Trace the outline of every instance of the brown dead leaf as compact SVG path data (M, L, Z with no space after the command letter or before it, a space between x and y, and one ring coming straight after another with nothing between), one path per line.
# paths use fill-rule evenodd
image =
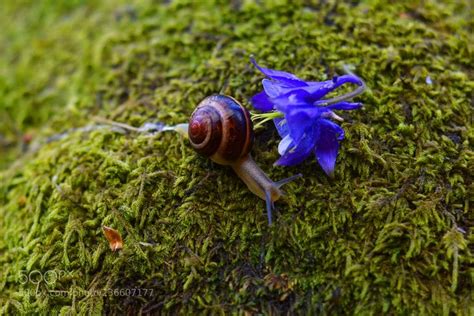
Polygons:
M105 236L107 239L109 243L109 245L112 251L116 251L122 249L123 247L123 242L120 233L116 230L112 228L107 226L103 226L102 228Z

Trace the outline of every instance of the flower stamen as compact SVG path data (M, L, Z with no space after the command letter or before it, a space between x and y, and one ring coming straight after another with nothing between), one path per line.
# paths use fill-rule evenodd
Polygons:
M276 111L272 111L274 112L262 113L251 113L251 117L252 121L254 124L254 129L257 129L263 127L263 125L267 122L277 118L284 117L283 113Z

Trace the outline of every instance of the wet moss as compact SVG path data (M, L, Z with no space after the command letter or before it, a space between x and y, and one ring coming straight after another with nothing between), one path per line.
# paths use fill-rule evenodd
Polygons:
M4 55L0 69L1 150L0 197L0 302L2 313L67 313L204 312L256 312L359 313L472 314L474 218L472 211L473 138L472 119L473 93L473 10L468 1L455 4L429 2L419 5L407 2L287 3L235 1L231 4L180 2L158 4L146 1L130 5L76 1L64 6L46 0L40 3L2 3L0 48ZM231 171L197 156L177 134L138 135L106 128L87 131L69 129L94 124L94 116L138 126L148 121L183 123L201 98L220 91L238 98L249 108L248 98L261 89L261 76L248 62L252 53L262 65L291 71L307 79L323 80L342 72L342 64L349 64L371 89L359 98L365 109L345 115L346 140L342 144L334 179L327 178L314 160L293 168L273 168L278 140L271 126L257 134L253 157L274 180L299 172L305 177L288 186L286 200L278 203L275 225L268 227L263 202L251 194ZM101 228L103 224L121 231L125 249L111 253ZM44 145L44 139L68 130L67 136ZM39 274L52 277L37 284ZM33 138L28 150L24 134ZM59 296L50 290L67 291ZM23 279L33 275L33 282Z

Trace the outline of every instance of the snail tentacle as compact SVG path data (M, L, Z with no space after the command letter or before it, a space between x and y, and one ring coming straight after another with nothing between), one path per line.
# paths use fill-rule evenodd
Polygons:
M270 226L272 223L272 211L274 207L274 205L271 196L271 191L269 190L265 190L265 195L266 207L268 222Z
M287 178L285 178L276 182L275 181L275 186L279 188L284 185L295 180L295 179L299 178L303 176L300 172L299 174L294 175Z

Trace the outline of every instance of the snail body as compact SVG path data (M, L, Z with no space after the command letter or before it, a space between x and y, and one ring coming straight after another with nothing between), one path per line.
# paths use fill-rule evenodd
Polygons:
M237 101L231 97L223 95L212 95L200 102L189 119L188 134L191 145L199 154L206 156L218 164L230 166L253 193L262 199L266 201L268 220L271 225L272 218L271 212L273 208L273 203L279 199L284 193L279 187L302 175L296 175L274 183L254 161L250 154L254 139L253 125L248 111Z

